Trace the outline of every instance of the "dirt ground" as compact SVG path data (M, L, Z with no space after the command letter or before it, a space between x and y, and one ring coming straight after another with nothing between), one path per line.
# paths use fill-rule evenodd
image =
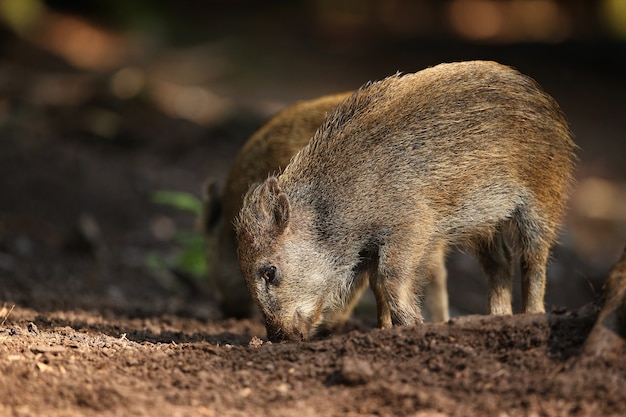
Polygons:
M443 324L428 324L417 328L397 328L389 331L357 330L325 340L296 344L272 344L250 335L264 333L258 324L244 321L210 322L173 316L136 319L114 317L109 319L82 311L43 314L26 308L13 312L11 322L0 330L2 345L2 405L0 411L3 415L108 415L248 416L253 415L292 416L343 415L492 416L620 416L626 411L623 387L626 382L625 349L617 355L586 360L580 357L581 346L591 327L594 315L589 311L532 316L497 317L469 316Z
M254 70L255 82L241 75L216 79L214 88L232 101L210 123L200 124L166 114L150 100L125 100L110 94L109 83L114 73L82 71L4 32L0 65L0 253L0 416L266 416L626 416L626 351L623 338L612 339L615 349L593 354L584 346L598 316L597 299L612 264L617 260L626 242L626 168L623 162L626 121L624 55L616 46L488 47L418 44L419 54L387 50L379 57L360 56L342 61L326 56L312 58L286 44L277 56L263 59ZM149 269L145 260L152 252L165 256L176 249L168 229L192 230L194 216L151 203L150 194L157 190L187 191L197 195L207 175L223 180L234 153L252 131L274 110L294 100L348 89L399 70L414 71L439 62L472 58L491 58L513 65L537 79L563 106L581 149L577 180L561 242L550 265L546 315L484 317L485 283L473 260L459 253L449 259L451 304L454 319L447 323L379 331L367 313L353 318L343 333L304 343L270 344L259 319L222 319L211 294L201 283ZM264 62L291 62L293 71L272 73ZM155 72L170 68L167 61L144 64ZM62 85L62 103L53 101L56 84ZM228 54L208 48L222 59Z

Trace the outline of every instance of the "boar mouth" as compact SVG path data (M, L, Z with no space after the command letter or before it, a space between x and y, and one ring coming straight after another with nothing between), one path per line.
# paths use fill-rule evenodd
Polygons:
M268 339L273 342L292 341L304 341L315 335L318 327L322 319L322 305L320 302L311 316L307 317L300 310L296 310L292 318L290 325L282 325L279 321L271 320L266 315L266 330Z
M279 326L271 324L266 324L266 330L268 339L272 342L276 343L280 342L295 341L303 341L307 339L307 334L300 329L294 326L293 328L288 331Z
M310 320L305 320L301 314L297 312L294 316L293 325L287 329L282 326L266 320L266 330L268 339L273 342L296 341L303 341L307 339L309 334L310 326L306 324Z
M288 338L279 326L272 325L268 323L266 323L266 331L268 339L273 342L279 342L286 341Z

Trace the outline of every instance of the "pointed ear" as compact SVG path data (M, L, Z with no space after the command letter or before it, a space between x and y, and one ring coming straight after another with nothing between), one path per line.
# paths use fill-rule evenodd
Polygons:
M261 210L265 217L272 217L273 215L274 202L277 196L280 191L276 180L274 177L270 177L263 183L258 188L259 192L258 197L258 203Z
M288 198L286 194L281 192L278 196L274 208L274 217L276 229L277 233L280 234L284 231L289 223L290 215L290 204Z
M267 179L266 183L268 191L270 194L277 195L281 192L281 190L278 183L278 179L275 176L271 176Z
M270 224L270 230L277 235L281 234L284 231L288 224L290 216L290 204L287 195L281 191L276 177L269 177L264 186L261 195L261 200L262 208L265 213Z

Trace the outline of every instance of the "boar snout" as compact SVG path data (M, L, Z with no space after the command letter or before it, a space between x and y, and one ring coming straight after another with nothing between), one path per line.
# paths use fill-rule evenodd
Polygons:
M273 342L292 341L302 341L308 339L311 335L313 327L313 320L305 317L300 311L296 311L293 316L290 324L280 323L266 319L266 330L268 339Z
M277 325L266 320L266 331L268 339L273 342L280 342L288 340L288 339L280 326Z

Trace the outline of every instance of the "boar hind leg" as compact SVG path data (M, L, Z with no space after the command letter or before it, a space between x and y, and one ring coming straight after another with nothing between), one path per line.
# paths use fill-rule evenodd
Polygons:
M544 300L546 277L546 266L548 261L550 249L556 235L556 224L549 219L536 214L537 210L529 206L518 210L516 221L520 252L520 260L522 299L522 313L545 313Z
M488 295L489 313L499 315L508 315L512 314L512 283L514 267L511 251L507 244L501 227L494 234L491 239L487 239L480 243L478 250L478 255L479 261L488 280Z
M431 276L429 281L425 289L424 306L432 322L443 322L449 320L449 311L447 285L447 272L445 266L445 252L443 249L434 252L430 266Z
M546 277L546 266L549 257L550 243L542 243L532 244L532 240L522 239L522 245L520 259L521 280L522 296L522 312L527 313L545 313L544 300Z
M522 312L527 313L545 313L544 301L546 274L546 265L550 251L547 247L544 251L534 252L523 252L521 258L520 264L522 288Z

